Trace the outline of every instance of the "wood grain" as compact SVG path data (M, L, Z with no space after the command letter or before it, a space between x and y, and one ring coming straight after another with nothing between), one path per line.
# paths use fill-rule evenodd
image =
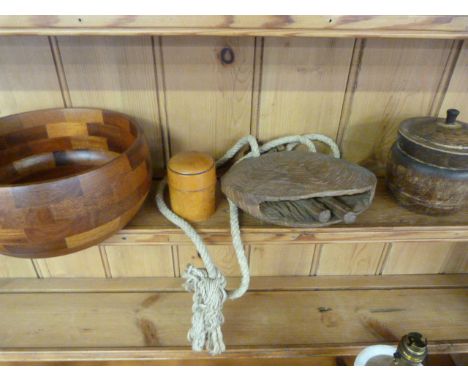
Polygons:
M277 364L281 365L299 359L318 360L324 360L323 354L337 356L336 365L343 366L353 363L354 357L365 347L371 343L361 343L345 344L326 344L303 346L265 346L231 347L224 353L215 357L203 352L194 352L189 348L183 348L173 349L161 347L121 348L86 348L69 350L61 349L44 349L30 348L1 350L0 359L1 364L15 363L26 364L73 364L78 365L95 364L118 365L131 364L135 365L168 364L178 365L191 364L231 364L234 360L240 365L253 363L259 358L267 360L269 365ZM446 365L450 363L446 358L449 354L453 360L452 364L465 365L466 361L464 353L467 349L467 342L463 341L436 341L428 343L429 353L429 365ZM390 345L396 345L396 342L385 342Z
M264 46L263 67L260 101L260 117L258 125L258 136L263 141L290 134L319 133L325 134L333 138L336 137L354 42L352 39L318 39L290 38L286 39L266 38Z
M464 242L460 243L452 243L449 250L447 258L442 270L443 273L468 273L468 243Z
M345 158L355 162L363 163L380 173L386 160L389 148L396 138L399 123L406 118L428 115L446 65L452 45L450 41L368 40L364 49L360 70L352 99L352 109L343 136L342 149Z
M300 276L309 275L311 269L315 246L313 245L273 245L265 244L263 245L252 245L250 260L250 271L252 276Z
M451 249L452 243L443 243L434 242L430 243L393 243L388 253L387 259L383 269L383 274L416 274L441 273L449 255Z
M402 275L330 276L320 276L316 277L304 276L269 276L252 277L249 288L249 292L260 291L286 291L351 290L375 290L428 289L455 289L468 287L468 274L436 274L430 275L417 274L413 275ZM0 294L25 293L121 293L146 292L180 292L184 291L180 278L168 277L146 278L136 277L128 278L48 278L42 279L22 278L0 278ZM240 282L240 277L228 277L228 289L232 290Z
M37 109L56 107L63 107L64 105L57 76L48 41L46 37L0 37L0 116L7 115Z
M151 180L150 160L148 147L140 129L123 114L97 109L61 108L22 113L0 118L0 172L1 176L0 199L0 253L29 258L58 256L87 248L102 241L127 224L141 206L149 191Z
M106 277L100 254L99 248L95 246L66 256L46 259L38 259L34 260L42 277L47 278L76 277L87 277L102 278Z
M318 264L317 275L374 275L378 270L378 265L384 249L385 243L360 243L358 244L323 244L320 253L320 259Z
M0 16L0 34L8 35L12 34L79 35L240 35L267 36L287 36L296 35L322 37L367 37L450 38L466 38L466 33L467 16L376 16L324 15L320 16L302 15L266 16L256 15L220 16L105 16L85 16L62 15L58 16Z
M71 101L73 106L96 107L118 111L129 115L142 129L149 143L153 167L156 174L161 175L164 167L164 160L161 129L159 123L156 82L151 38L147 37L59 37L58 42L64 71Z
M55 360L51 361L41 361L39 355L34 358L38 361L22 361L2 362L0 359L0 366L37 366L41 365L50 366L338 366L336 357L322 357L318 356L304 357L269 358L259 357L252 354L252 357L246 358L236 358L238 357L218 359L217 358L205 359L182 359L150 360L136 360L123 356L125 349L120 353L120 360L96 361L92 359L79 361L70 360L66 361ZM9 353L8 357L20 356L20 353ZM97 356L96 352L85 352L92 356ZM447 363L433 363L430 365L447 365ZM29 356L25 352L24 360ZM139 352L141 357L143 352ZM450 356L446 356L448 360Z
M27 259L20 259L8 256L4 256L0 255L0 278L38 278L31 260Z
M388 192L383 181L379 179L377 186L376 195L372 204L367 210L360 215L355 224L316 228L296 228L275 226L263 222L245 213L240 214L241 231L243 239L246 244L275 243L279 244L294 243L300 244L315 243L331 243L388 242L428 241L468 241L468 211L463 211L452 215L436 217L418 214L399 206L394 199ZM137 215L127 227L105 241L109 244L129 245L144 244L191 243L185 234L162 216L154 206L152 193L146 203ZM226 199L221 198L215 213L210 219L204 222L194 224L195 228L209 244L231 244L231 239L229 221L229 209Z
M270 223L292 227L318 227L343 222L351 223L356 219L356 215L369 206L374 196L377 180L374 174L363 167L320 153L315 153L300 151L269 152L257 158L248 158L234 165L221 179L221 188L226 197L244 211L259 219ZM313 203L318 203L322 208L326 208L332 212L332 218L323 222L304 212ZM362 202L355 212L350 211L356 204L350 207L329 196L354 195ZM300 206L293 203L304 203L306 207Z
M146 246L106 246L104 247L109 263L112 278L133 277L169 277L174 276L174 269L170 246Z
M250 132L250 116L252 95L254 38L199 38L195 39L183 38L162 38L162 50L164 66L166 103L172 155L182 151L192 150L206 152L217 158L224 154L237 140ZM231 48L234 54L234 62L230 64L223 64L220 59L220 51L226 47Z
M465 107L468 103L468 43L464 41L455 67L441 107L439 115L441 117L445 117L446 110L450 108L455 108L461 110L460 119L462 121L468 121L468 112Z
M199 152L190 151L178 153L169 160L167 168L167 182L169 191L170 207L174 213L181 217L189 222L206 221L215 211L216 207L216 186L217 182L215 161L211 156Z
M283 292L251 292L235 302L227 303L224 308L225 323L223 327L224 337L228 347L266 346L284 347L298 345L341 345L372 344L397 341L401 335L417 328L435 343L441 341L448 345L451 341L466 340L468 333L466 322L468 307L462 303L468 296L467 289L427 289ZM192 296L188 293L154 293L66 293L0 294L0 303L4 312L0 317L2 349L37 347L47 348L64 347L74 349L81 347L157 347L188 346L186 336L190 323Z
M209 253L215 263L225 276L240 276L240 271L235 252L231 245L209 245L208 248ZM204 267L202 259L198 255L195 248L193 246L181 245L178 248L179 269L182 274L189 264L198 267ZM246 256L248 257L249 253L246 248Z

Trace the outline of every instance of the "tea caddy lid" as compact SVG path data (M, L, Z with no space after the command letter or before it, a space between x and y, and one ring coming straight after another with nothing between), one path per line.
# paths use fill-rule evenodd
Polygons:
M399 130L399 137L398 144L401 150L412 157L425 163L441 167L457 169L468 169L468 124L457 120L460 111L454 109L448 109L446 118L426 117L419 117L407 119L401 123Z
M169 170L175 173L183 175L196 175L204 173L214 168L215 162L213 158L209 155L205 153L198 152L192 151L182 152L175 155L169 160L168 167Z

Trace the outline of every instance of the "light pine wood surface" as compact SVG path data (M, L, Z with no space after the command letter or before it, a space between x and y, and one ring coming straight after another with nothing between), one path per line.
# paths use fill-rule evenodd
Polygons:
M12 34L93 35L186 35L257 36L289 36L293 35L315 37L388 37L427 38L467 38L466 26L467 16L395 16L323 15L319 16L301 15L263 16L259 15L217 16L136 16L98 16L56 15L54 16L0 16L0 34L8 35Z
M381 243L358 243L356 244L323 244L320 250L320 256L318 264L317 275L368 275L375 274L378 270L379 263L385 248L385 244Z
M354 162L362 163L383 174L383 166L386 162L389 149L395 140L400 122L406 118L429 115L434 98L439 89L439 84L443 74L452 45L452 41L379 40L367 40L362 55L359 72L351 99L352 105L350 115L343 134L342 149L345 158Z
M468 91L466 84L467 42L449 40L355 39L282 37L130 37L62 36L56 37L0 37L0 115L41 108L86 105L120 110L138 119L150 144L157 176L162 175L165 155L190 148L202 150L218 157L240 137L250 132L264 140L289 133L322 132L339 140L346 158L363 163L380 172L388 149L394 138L399 122L406 117L430 113L443 115L446 107L459 107L465 120L463 106ZM257 274L370 274L404 271L410 273L443 273L466 272L467 213L438 218L414 214L397 206L384 188L380 188L374 204L353 226L310 231L268 226L244 214L240 217L247 251L256 254L249 260ZM158 214L151 196L141 212L127 228L107 241L103 247L91 249L83 254L49 260L52 264L0 257L0 274L4 277L179 277L187 260L199 261L187 238ZM216 214L205 223L197 225L225 272L236 276L237 266L231 249L226 201L221 200ZM293 29L311 22L295 15L291 21L268 19L276 29ZM455 30L461 19L433 20L428 18L424 21L439 31ZM247 27L261 19L221 19L227 28ZM422 262L428 244L418 243L416 257L411 254L412 241L432 241L437 244L427 252L432 261ZM223 47L231 47L235 55L234 64L222 64L219 55ZM365 29L380 21L371 19L349 21L353 27ZM144 27L144 19L113 20L119 25ZM63 27L76 21L71 18L42 21ZM194 25L206 26L213 21L186 19ZM332 28L341 30L345 24L333 17ZM83 23L96 26L103 20L85 18ZM406 24L408 30L423 27L413 19L415 24ZM290 242L297 244L285 251Z
M162 246L143 246L103 246L104 252L107 258L111 277L115 278L128 277L169 277L174 276L174 267L172 255L172 249L170 245Z
M286 276L300 276L310 274L315 247L314 245L253 245L251 249L250 266L251 274L255 276L278 276L282 275Z
M260 114L258 126L258 137L264 141L290 134L322 133L336 139L354 41L353 39L319 39L297 38L288 39L274 38L266 38L264 45L262 81L260 91Z
M59 37L58 42L67 87L72 106L77 107L96 107L118 111L126 114L133 119L143 130L150 146L153 167L157 174L162 175L164 166L163 146L160 127L153 53L151 37Z
M456 64L440 110L439 116L444 117L446 116L446 110L450 108L456 108L461 111L460 120L464 121L468 120L468 111L466 107L468 103L468 93L466 90L466 84L468 80L468 43L465 39L462 44Z
M462 242L460 243L453 243L450 247L449 254L443 267L443 273L453 274L454 273L468 273L468 242Z
M165 79L164 88L166 100L167 126L169 134L171 153L175 154L181 151L188 150L207 152L218 158L239 139L250 132L250 122L252 94L254 42L253 38L200 38L196 39L167 37L162 39L162 53ZM234 61L230 64L222 63L220 53L223 48L230 48L234 54Z
M441 273L444 271L443 267L446 263L452 249L452 244L447 245L446 243L428 242L430 243L393 243L389 251L383 270L383 274L388 274Z
M7 256L0 256L0 278L36 278L37 276L32 260L28 259L24 259Z
M352 347L364 343L371 344L398 341L401 335L417 328L435 343L439 341L448 343L462 339L466 342L468 331L466 324L467 304L459 303L468 297L466 288L443 289L425 288L423 289L351 290L271 291L257 291L248 293L241 299L226 304L224 310L225 322L223 326L224 337L228 347L268 346L272 347L306 345L311 346L323 344ZM190 324L192 297L187 293L135 292L124 293L1 293L0 304L8 314L0 315L2 349L15 348L44 348L65 347L69 348L156 347L187 346L186 334Z
M214 262L219 268L225 276L240 276L240 271L235 252L232 246L228 245L208 245L208 250ZM183 273L189 264L198 267L203 267L203 262L193 245L181 245L177 247L178 259L178 267L181 275ZM249 256L249 249L246 247L245 252L248 260Z
M105 270L103 265L99 248L97 246L84 250L69 255L45 259L38 259L32 260L37 267L38 272L41 278L59 277L96 277L98 278L105 277Z
M47 37L0 37L0 117L21 112L44 108L63 107L64 105L53 59Z

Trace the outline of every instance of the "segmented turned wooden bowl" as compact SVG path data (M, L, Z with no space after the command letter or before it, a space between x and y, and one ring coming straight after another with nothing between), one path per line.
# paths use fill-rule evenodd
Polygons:
M36 258L63 255L84 249L102 241L126 225L139 210L149 191L151 180L150 155L146 141L140 129L123 114L95 109L57 109L29 112L0 118L0 253L18 257Z

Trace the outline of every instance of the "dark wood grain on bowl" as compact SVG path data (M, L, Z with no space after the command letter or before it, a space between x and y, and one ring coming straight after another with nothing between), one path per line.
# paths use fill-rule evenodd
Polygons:
M150 155L146 141L139 128L123 114L95 109L54 109L24 113L0 118L0 253L17 257L40 258L68 254L88 247L100 242L127 224L137 212L147 196L151 181Z

